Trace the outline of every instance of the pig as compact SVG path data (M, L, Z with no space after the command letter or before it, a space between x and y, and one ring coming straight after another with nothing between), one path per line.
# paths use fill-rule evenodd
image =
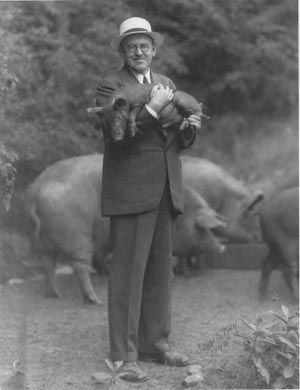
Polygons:
M219 215L209 207L207 203L193 188L186 186L184 189L184 213L178 216L176 223L173 246L173 253L178 259L178 263L174 270L185 275L190 275L190 259L193 257L198 257L200 253L220 253L226 248L215 235L211 230L214 228L227 225L226 224L223 217Z
M135 136L138 130L136 124L136 117L145 104L149 103L150 93L154 85L150 84L135 84L137 85L124 86L116 90L109 98L104 107L87 108L88 113L97 113L101 115L105 124L104 135L104 140L107 142L111 141L116 142L121 141L125 138L130 138ZM204 117L208 119L209 117L202 113L202 103L198 103L196 99L187 93L180 91L174 91L174 97L171 102L162 109L159 114L159 122L162 127L170 129L173 125L182 123L183 118L193 114Z
M102 259L110 250L109 227L109 220L101 216L100 207L102 167L103 155L91 155L71 158L62 160L50 166L39 175L26 191L24 203L26 212L33 226L33 233L30 238L32 244L42 262L46 283L46 296L59 297L60 295L55 285L55 267L58 260L63 255L73 268L78 280L85 301L96 304L102 303L94 291L90 276L92 268L92 262L93 254Z
M263 192L259 191L252 193L248 188L220 166L210 161L196 157L186 155L181 157L182 163L182 169L184 185L188 185L197 191L206 201L210 207L218 213L227 218L226 226L217 227L214 232L223 239L233 243L242 243L253 242L259 238L259 225L257 215L258 204L263 200L264 196Z
M93 256L97 260L93 264L98 270L111 252L111 245L109 223L109 219L101 216L100 206L101 198L101 187L103 156L99 154L64 159L50 166L39 175L29 187L26 193L24 205L33 227L33 234L29 235L33 246L42 262L46 281L46 295L56 297L60 295L55 284L55 266L62 257L69 262L78 278L81 291L86 302L101 303L100 299L95 294L90 277ZM211 251L221 251L223 247L211 232L212 228L225 225L221 217L214 212L207 204L203 198L192 189L187 188L185 191L184 214L178 218L178 224L175 235L174 248L174 254L180 257L192 256L202 252Z
M264 202L261 206L259 213L260 222L263 239L267 245L269 250L267 255L263 262L261 276L259 284L259 296L262 301L265 298L267 285L272 271L277 265L281 266L283 276L291 293L293 300L296 300L293 283L293 275L299 276L299 187L294 187L275 194L274 196Z

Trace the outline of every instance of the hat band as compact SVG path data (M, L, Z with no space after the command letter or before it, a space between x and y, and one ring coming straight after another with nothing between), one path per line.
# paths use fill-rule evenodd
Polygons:
M146 29L140 28L133 28L125 31L124 31L122 35L133 32L146 32L150 33L152 32Z

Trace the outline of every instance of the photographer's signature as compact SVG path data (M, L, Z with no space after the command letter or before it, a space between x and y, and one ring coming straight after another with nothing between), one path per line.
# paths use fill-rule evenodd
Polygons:
M217 354L218 351L222 351L223 349L224 348L228 346L229 340L230 340L232 336L234 336L238 335L238 327L236 322L233 323L231 323L217 331L209 340L203 343L199 343L198 346L198 352L201 353L205 353L209 352L213 355L212 356Z

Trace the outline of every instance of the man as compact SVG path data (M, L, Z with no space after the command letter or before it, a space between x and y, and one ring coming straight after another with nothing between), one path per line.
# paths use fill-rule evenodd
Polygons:
M150 100L137 117L138 133L130 140L106 143L104 152L102 194L102 215L110 217L113 248L113 256L110 270L108 295L109 329L111 360L116 361L124 361L122 379L135 382L147 380L147 375L137 364L138 360L150 361L173 366L183 366L189 363L189 357L171 350L168 340L170 329L172 273L171 261L172 249L172 238L176 217L183 209L181 166L179 158L179 150L193 145L197 131L201 127L200 117L193 115L184 120L179 128L163 129L158 124L160 110L172 100L174 85L171 80L150 70L150 65L158 47L163 41L163 37L160 33L152 32L149 22L141 18L134 17L126 20L120 26L119 35L110 42L111 49L118 52L124 62L123 68L101 80L97 90L97 105L103 106L111 94L121 86L146 82L155 84L150 95Z

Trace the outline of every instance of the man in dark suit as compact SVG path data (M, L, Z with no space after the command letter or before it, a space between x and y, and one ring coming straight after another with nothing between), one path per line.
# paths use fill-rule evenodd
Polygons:
M147 380L147 375L137 364L138 360L150 361L173 366L183 366L189 364L189 358L183 354L172 351L168 339L170 327L172 275L171 259L172 251L172 239L176 217L183 209L181 166L179 151L192 145L195 139L197 129L202 126L199 116L192 115L174 128L161 128L158 121L160 110L172 100L175 86L171 80L150 70L151 62L156 53L157 48L163 41L163 35L152 31L150 24L143 18L130 18L121 23L119 35L110 42L111 50L118 51L124 62L123 68L101 80L97 90L97 105L103 106L111 94L120 87L145 82L155 84L150 95L150 100L137 117L138 132L133 138L115 143L108 141L105 146L103 166L102 199L102 215L110 217L113 252L109 278L108 303L110 348L112 361L123 361L123 379L135 382Z

